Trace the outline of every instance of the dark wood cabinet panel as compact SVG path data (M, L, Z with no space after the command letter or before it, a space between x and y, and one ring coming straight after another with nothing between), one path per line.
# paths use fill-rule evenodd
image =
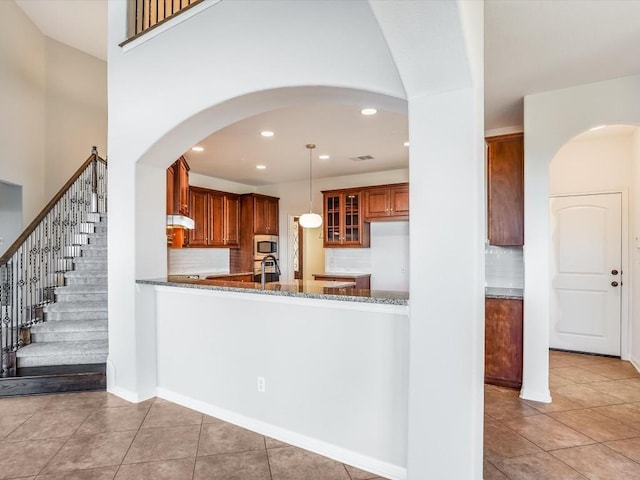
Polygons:
M519 388L522 383L523 353L523 300L509 299L485 298L485 382L498 385Z
M364 220L369 222L374 221L408 220L409 212L409 187L407 183L401 184L387 185L372 187L366 187L364 191L365 215Z
M488 204L488 236L490 245L524 245L524 149L523 134L520 133L487 138Z
M206 190L201 189L191 188L189 195L189 203L190 207L189 216L194 220L195 228L188 231L188 246L207 246L209 241L209 199Z
M171 215L174 213L175 193L175 169L173 164L166 171L166 215Z
M239 226L240 218L240 199L238 195L226 194L224 200L224 209L225 213L224 216L226 236L226 246L238 246L240 242L240 224Z
M257 194L246 194L241 196L242 204L242 220L241 222L242 234L253 235L279 235L279 198Z
M363 247L370 247L370 224L364 221L363 190L343 190L323 191L324 217L323 222L324 236L323 243L326 248Z

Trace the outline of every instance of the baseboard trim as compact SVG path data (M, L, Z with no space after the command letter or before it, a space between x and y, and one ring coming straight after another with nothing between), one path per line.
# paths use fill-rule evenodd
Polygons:
M543 392L538 392L523 388L520 392L520 398L524 400L528 400L543 403L552 403L552 398L549 391Z
M632 355L631 355L629 359L629 361L640 374L640 361Z
M407 480L407 468L386 462L289 430L201 401L158 386L156 396L175 403L223 420L233 424L303 449L331 458L335 460L375 474L391 480Z
M139 403L146 400L146 398L140 398L137 392L132 391L116 385L111 385L108 381L107 388L107 392L117 396L123 399L132 403Z

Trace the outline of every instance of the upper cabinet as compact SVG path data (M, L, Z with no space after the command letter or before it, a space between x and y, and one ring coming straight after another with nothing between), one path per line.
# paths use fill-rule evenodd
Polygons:
M182 156L167 169L167 186L166 190L167 210L167 214L172 215L188 215L189 209L189 167L184 157Z
M486 138L487 146L488 196L488 236L490 244L502 246L524 245L524 151L523 134L519 133Z
M242 209L243 213L242 228L247 230L248 234L279 235L279 198L256 194L247 194L242 196Z
M343 190L323 191L324 207L324 247L334 248L339 247L370 247L370 224L364 221L364 213L363 200L364 194L362 190L347 189Z
M365 221L409 220L409 187L407 182L401 184L385 185L373 187L369 187L364 190Z
M196 227L188 232L188 246L193 247L237 247L239 243L239 230L240 208L239 196L234 194L196 187L190 187L189 192L189 200L190 208L189 215L194 221Z

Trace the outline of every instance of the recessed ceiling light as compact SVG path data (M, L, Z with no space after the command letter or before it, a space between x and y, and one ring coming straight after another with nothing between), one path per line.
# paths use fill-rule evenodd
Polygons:
M193 148L192 146L192 151L199 152L205 151L204 150L204 148L200 146L194 146Z
M330 155L324 154L323 155L319 155L318 159L319 158L321 160L326 160L330 159Z
M272 137L274 136L274 132L270 131L264 131L260 132L260 135L264 137Z
M589 131L596 131L604 128L608 125L599 125L589 129Z
M407 141L403 143L403 146L408 147L409 147L410 143L411 142Z
M265 165L256 165L256 169L261 170L263 170L267 168Z
M377 109L373 108L365 108L361 110L361 114L364 115L373 115L377 113Z

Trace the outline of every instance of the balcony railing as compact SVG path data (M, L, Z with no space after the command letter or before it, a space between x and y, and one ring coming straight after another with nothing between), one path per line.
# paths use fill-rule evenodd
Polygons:
M131 18L128 41L161 24L165 21L203 1L204 0L130 0L130 16Z

